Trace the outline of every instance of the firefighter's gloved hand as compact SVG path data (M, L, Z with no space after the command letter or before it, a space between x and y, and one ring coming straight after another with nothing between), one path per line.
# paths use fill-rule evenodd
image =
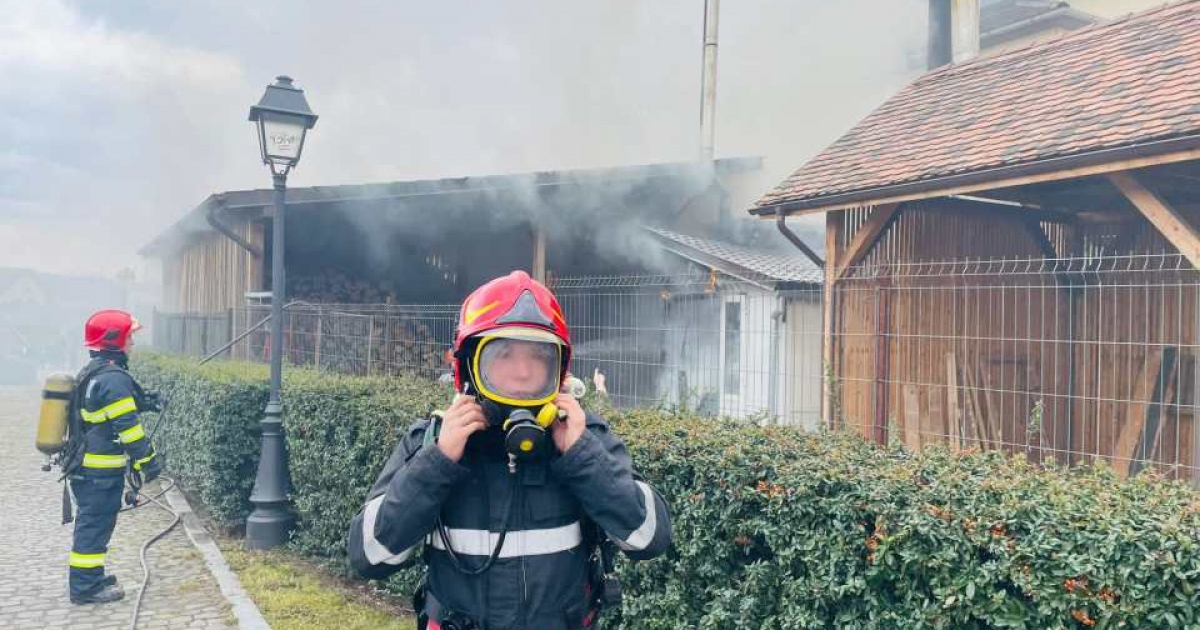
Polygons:
M157 455L155 458L143 465L140 469L140 473L145 484L154 481L162 472L162 463Z

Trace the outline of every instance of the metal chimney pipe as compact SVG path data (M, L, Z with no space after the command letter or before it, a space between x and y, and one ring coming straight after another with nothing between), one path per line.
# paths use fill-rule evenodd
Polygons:
M928 0L928 25L927 58L926 69L931 70L950 63L952 59L951 34L951 0Z
M714 158L715 131L716 83L719 0L705 0L705 8L703 53L701 120L701 158L706 161L710 161Z

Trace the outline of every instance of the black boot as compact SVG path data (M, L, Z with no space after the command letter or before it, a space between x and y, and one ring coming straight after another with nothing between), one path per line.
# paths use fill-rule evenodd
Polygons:
M115 586L118 584L117 577L113 574L107 574L100 583L100 587L109 586Z
M79 596L72 595L70 599L73 604L81 605L90 604L99 604L115 602L124 598L124 592L122 588L114 584L103 586L89 593Z

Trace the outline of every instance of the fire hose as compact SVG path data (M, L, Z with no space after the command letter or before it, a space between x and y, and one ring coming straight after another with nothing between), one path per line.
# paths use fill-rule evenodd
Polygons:
M147 504L138 499L144 499L172 515L173 519L170 524L142 544L139 554L143 577L130 619L129 630L136 630L144 595L149 583L151 574L147 560L147 552L149 547L169 534L181 521L181 516L168 505L160 500L166 493L176 486L176 480L160 475L160 490L154 495L142 494L140 474L133 472L126 475L126 481L129 486L125 498L127 506L122 508L121 512L137 509ZM169 408L169 401L163 403L154 424L149 431L147 439L152 439Z

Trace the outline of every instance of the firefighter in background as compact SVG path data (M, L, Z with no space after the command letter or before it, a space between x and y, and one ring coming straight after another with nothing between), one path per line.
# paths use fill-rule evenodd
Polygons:
M121 506L126 472L149 483L161 473L161 466L139 417L139 410L152 410L158 404L146 395L127 370L128 355L133 345L133 335L141 326L129 313L118 310L102 310L92 315L85 324L85 345L93 358L78 376L74 400L82 421L82 446L73 460L64 465L77 508L72 549L69 558L69 591L72 604L112 603L123 598L124 593L113 575L105 575L105 557Z
M619 585L612 577L611 553L618 545L630 559L653 558L671 545L670 515L662 498L636 472L622 441L599 416L585 412L575 397L563 391L571 356L570 333L557 299L546 287L519 271L486 283L467 298L462 307L454 346L454 377L458 394L447 410L410 426L391 455L350 528L348 546L351 564L364 578L383 579L423 555L427 571L414 603L420 628L435 630L573 630L597 628L597 610L619 601Z

